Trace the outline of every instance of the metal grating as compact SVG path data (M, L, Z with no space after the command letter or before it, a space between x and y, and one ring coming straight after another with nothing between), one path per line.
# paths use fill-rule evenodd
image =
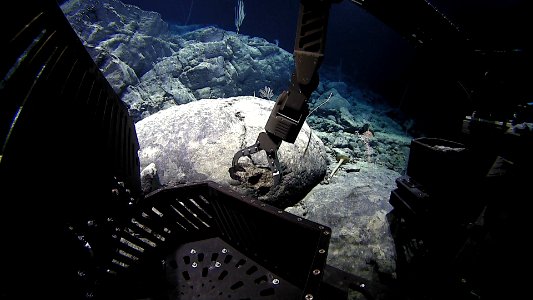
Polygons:
M6 214L0 221L0 233L7 242L0 256L3 278L7 278L0 288L0 297L19 298L22 292L25 298L30 295L55 295L60 289L67 299L78 292L70 274L76 273L73 262L78 254L71 246L81 244L81 257L89 257L96 252L110 251L107 239L95 238L116 225L116 220L123 219L129 203L141 197L137 139L134 126L127 110L97 67L54 0L14 1L3 3L0 12L0 40L2 52L0 63L0 180L3 190L1 208ZM30 280L27 270L54 271L31 283L33 290L25 288ZM118 180L128 192L119 198L110 192ZM29 260L37 251L40 258ZM85 243L92 239L91 249Z
M105 165L110 177L115 175L125 181L135 195L140 193L139 166L137 155L138 145L135 130L126 107L114 92L89 55L59 8L54 1L41 1L38 5L10 4L14 10L2 9L3 12L16 15L5 16L11 24L3 26L2 41L3 57L0 66L0 165L8 173L27 166L33 169L50 167L52 161L61 168L76 165L84 166L85 170L78 175L82 180L96 174L94 161ZM32 159L37 148L48 160ZM83 159L88 161L87 166L83 165ZM90 160L90 156L96 156L95 160Z
M93 274L83 287L84 291L97 298L121 297L125 299L169 297L173 299L216 299L220 298L245 299L301 299L312 297L318 298L329 245L330 229L321 225L292 215L254 199L242 196L212 182L203 182L159 190L149 195L135 207L123 225L109 229L110 238L104 249L94 246L92 263L87 263L83 273ZM80 229L89 245L101 244L102 236Z

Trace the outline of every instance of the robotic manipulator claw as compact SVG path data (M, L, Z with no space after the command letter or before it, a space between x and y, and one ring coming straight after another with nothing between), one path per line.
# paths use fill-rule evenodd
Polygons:
M229 169L230 177L240 181L244 179L236 173L246 171L239 163L239 159L244 156L251 157L251 155L263 150L266 152L269 167L273 175L273 187L277 186L281 181L282 177L281 168L277 152L282 142L294 143L299 132L304 123L309 111L307 103L307 97L299 90L295 84L292 84L288 91L284 91L278 98L273 108L270 116L265 127L265 132L261 132L258 137L255 144L252 145L236 152L233 158L232 165ZM295 77L293 74L293 83Z
M265 127L265 132L260 133L254 145L245 148L236 152L233 158L232 167L228 169L232 179L243 180L237 173L245 171L243 167L239 165L239 159L244 156L251 157L255 153L264 150L267 156L269 167L273 175L273 187L281 183L282 175L277 153L282 142L294 143L309 113L308 100L312 93L317 87L319 82L318 70L324 57L325 40L327 31L327 25L331 3L337 3L341 0L328 0L322 1L300 0L300 8L295 43L294 56L295 68L288 89L278 97Z
M282 140L277 137L272 135L265 132L261 132L258 137L256 143L251 146L245 148L236 152L233 158L232 164L232 168L230 168L230 176L234 179L238 180L241 179L235 172L244 171L243 167L239 165L239 159L244 156L251 157L251 155L263 150L266 152L269 167L272 173L273 177L273 186L277 186L281 181L281 169L277 153Z

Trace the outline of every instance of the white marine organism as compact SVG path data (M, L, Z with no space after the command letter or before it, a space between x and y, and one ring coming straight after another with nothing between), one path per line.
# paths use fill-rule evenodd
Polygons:
M239 33L240 27L241 26L246 14L245 15L244 8L244 4L243 0L238 0L237 5L237 7L235 7L235 23L237 35Z
M273 91L270 87L266 86L264 88L259 90L259 93L262 98L270 100L274 96Z

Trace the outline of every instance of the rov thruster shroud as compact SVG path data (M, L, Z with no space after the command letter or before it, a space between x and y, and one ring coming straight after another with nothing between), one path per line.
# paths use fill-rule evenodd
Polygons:
M135 130L127 111L86 51L55 2L45 1L30 3L20 1L2 5L2 37L0 134L2 138L0 162L0 181L2 185L2 216L0 225L2 237L0 297L4 299L47 297L74 299L264 299L347 299L347 289L357 290L370 299L403 298L423 299L456 297L476 299L492 281L479 279L487 261L496 256L486 244L501 240L502 233L483 222L495 212L504 191L495 189L482 195L494 201L468 202L466 213L452 213L465 207L456 200L472 199L483 183L466 168L470 151L441 152L434 149L468 149L464 145L445 140L425 139L413 140L407 175L397 179L398 189L391 193L391 203L396 208L391 215L399 256L399 271L401 290L416 291L396 294L384 287L325 265L331 231L328 227L292 215L251 198L243 197L212 182L189 184L144 195L140 190L138 148ZM322 58L325 27L313 28L316 15L305 14L304 4L299 23L307 18L309 27L299 27L297 41L302 42L299 57L310 77L293 75L291 89L277 100L281 105L295 91L302 94L286 106L279 105L270 118L282 118L267 126L273 145L265 148L260 135L258 150L266 150L275 176L279 168L275 154L282 140L290 141L300 129L307 112L307 99L317 83L316 72ZM478 139L470 148L494 149L486 157L500 155L491 169L494 176L486 180L508 187L516 200L524 189L522 170L507 166L522 162L531 148L527 134L505 134L505 126L473 117L465 119L465 130ZM384 18L398 21L376 1L351 1ZM428 6L398 5L397 14L434 13ZM450 177L457 179L461 188L469 187L464 197L456 197L444 184ZM317 17L327 19L329 1L301 1L313 10L324 8ZM519 146L497 149L486 142L494 139L494 134L506 144ZM237 153L234 161L255 151L254 147ZM286 121L291 123L284 132L279 130ZM451 163L431 166L442 159ZM461 181L476 178L470 186ZM420 41L425 35L409 35ZM506 149L523 149L509 154ZM498 176L502 171L512 176ZM500 221L507 226L515 223Z

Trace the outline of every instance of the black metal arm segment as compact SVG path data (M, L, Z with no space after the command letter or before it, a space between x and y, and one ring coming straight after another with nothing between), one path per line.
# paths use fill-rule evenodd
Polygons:
M330 6L333 1L337 3L342 0L300 0L300 6L294 53L295 69L292 75L288 90L284 91L278 98L265 127L265 132L260 133L255 144L239 151L234 156L230 173L233 178L237 179L234 171L239 169L238 160L243 156L248 156L265 149L274 180L274 186L278 184L281 180L280 164L277 155L277 151L283 141L293 144L309 113L308 100L311 94L319 84L318 70L323 59Z

